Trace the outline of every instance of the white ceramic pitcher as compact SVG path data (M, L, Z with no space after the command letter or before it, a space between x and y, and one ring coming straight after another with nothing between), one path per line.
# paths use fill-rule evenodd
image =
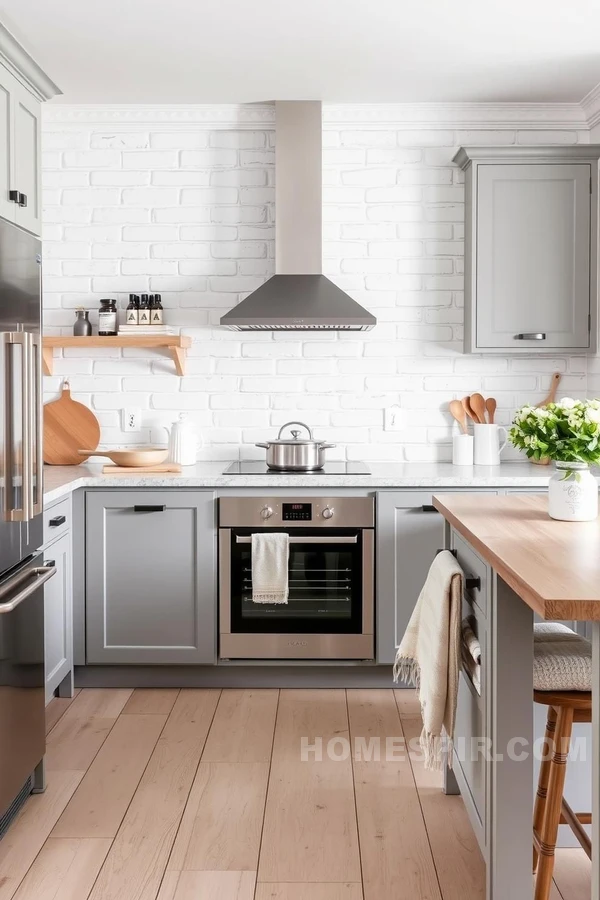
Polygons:
M169 433L169 462L176 463L183 466L195 465L200 441L193 425L188 420L186 413L181 413L177 421L172 426Z
M478 465L495 466L500 464L500 454L506 445L508 437L506 429L502 426L494 424L474 424L473 428L474 438L474 464ZM500 445L500 435L502 434L504 438Z

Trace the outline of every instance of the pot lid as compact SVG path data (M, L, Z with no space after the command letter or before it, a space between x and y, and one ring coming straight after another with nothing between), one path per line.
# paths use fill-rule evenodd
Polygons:
M319 445L326 444L327 442L313 439L312 429L304 423L297 421L291 421L282 426L278 434L277 439L266 441L271 445L277 444L286 445ZM285 429L292 425L297 425L304 429L309 435L308 439L299 439L300 430L294 429L290 429L292 438L282 438L281 436Z

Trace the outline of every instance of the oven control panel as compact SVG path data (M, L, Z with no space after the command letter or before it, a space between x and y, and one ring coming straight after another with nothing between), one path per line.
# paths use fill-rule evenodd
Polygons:
M312 521L312 503L282 503L282 521Z
M228 496L219 498L219 527L224 528L248 527L269 528L284 527L288 529L296 527L327 528L353 527L366 528L374 528L374 501L372 497L313 497L275 496L258 497L254 496Z

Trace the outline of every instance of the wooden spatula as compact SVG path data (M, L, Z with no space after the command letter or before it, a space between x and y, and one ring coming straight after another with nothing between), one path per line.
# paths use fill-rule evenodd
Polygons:
M497 401L493 398L486 398L485 404L486 412L487 410L489 424L494 424L494 418L497 406Z
M463 433L467 435L467 419L465 410L464 410L462 402L458 400L452 400L449 404L449 408L450 412L454 418L459 424Z
M482 395L478 393L475 393L470 396L470 405L480 424L485 424L486 422L485 414L486 410L485 400Z

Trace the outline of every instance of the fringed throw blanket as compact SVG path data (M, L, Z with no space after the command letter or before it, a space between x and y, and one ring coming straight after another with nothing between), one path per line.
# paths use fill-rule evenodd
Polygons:
M431 566L426 580L397 653L394 669L394 681L401 679L415 686L420 700L423 723L421 744L425 757L425 768L438 769L442 766L444 745L443 734L444 729L448 740L448 764L452 764L452 743L454 732L461 653L461 615L463 584L463 573L454 556L448 551L442 551L436 557Z

